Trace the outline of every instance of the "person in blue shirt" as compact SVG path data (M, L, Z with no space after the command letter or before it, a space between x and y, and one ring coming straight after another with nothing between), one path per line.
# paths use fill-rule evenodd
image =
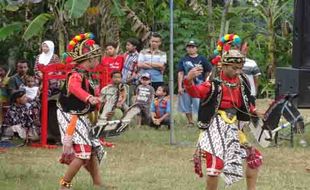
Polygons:
M185 113L186 116L188 121L188 126L193 126L194 124L192 114L197 114L199 105L199 99L195 98L193 98L184 90L183 83L184 78L192 68L196 67L200 67L204 68L202 74L198 76L193 80L196 85L200 84L205 81L205 80L212 69L212 66L205 56L201 55L198 54L198 46L196 42L194 41L190 41L186 44L186 48L187 54L182 58L181 59L178 64L178 111L184 113Z
M164 85L162 85L158 87L156 91L156 98L152 101L151 108L151 119L152 117L151 127L155 127L156 129L160 128L161 125L167 125L169 130L170 128L170 108L169 91L168 86Z

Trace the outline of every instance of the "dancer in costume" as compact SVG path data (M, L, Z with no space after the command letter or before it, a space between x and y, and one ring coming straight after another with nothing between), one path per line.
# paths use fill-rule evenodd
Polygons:
M237 120L250 120L250 116L256 115L256 110L253 102L250 102L250 90L247 79L242 73L242 69L245 58L238 50L231 50L227 49L221 57L221 68L216 79L207 81L199 85L194 84L193 79L201 74L204 71L198 67L191 69L184 81L185 88L190 95L201 99L198 117L198 127L203 129L198 140L197 149L194 160L195 162L195 172L202 177L201 164L200 156L204 157L206 161L207 175L206 185L208 190L218 190L218 177L222 172L226 184L229 185L241 179L243 175L242 159L246 158L247 162L246 173L247 184L248 190L255 190L257 177L259 168L262 163L262 157L259 151L249 145L246 140L243 134L235 124Z
M94 138L89 135L91 130L91 123L88 117L88 114L95 110L97 104L100 103L100 98L95 96L95 87L90 70L94 68L99 62L101 53L100 48L93 39L94 35L90 33L86 33L75 36L70 42L68 46L68 51L64 54L65 60L67 64L76 64L71 73L68 73L66 81L60 95L58 103L57 118L59 123L63 146L63 152L60 159L60 162L68 165L68 168L60 182L60 189L63 190L70 189L72 180L83 165L88 172L89 172L92 178L94 186L102 187L102 183L99 168L99 164L103 157L105 152L98 139Z

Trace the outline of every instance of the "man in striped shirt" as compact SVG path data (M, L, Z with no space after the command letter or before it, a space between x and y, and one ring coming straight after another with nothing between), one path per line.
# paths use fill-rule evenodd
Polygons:
M166 66L167 60L166 52L161 51L159 48L162 42L162 37L157 33L152 33L150 39L149 44L150 42L150 48L142 50L139 55L138 60L138 68L140 69L139 73L142 74L148 72L151 76L151 83L152 87L156 90L158 86L160 86L164 84L163 78L163 74Z

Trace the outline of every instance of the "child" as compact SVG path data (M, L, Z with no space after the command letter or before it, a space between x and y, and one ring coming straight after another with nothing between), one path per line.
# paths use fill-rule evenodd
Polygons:
M143 117L138 119L140 120L139 124L149 124L150 122L150 106L155 94L154 88L150 85L151 81L151 78L149 73L144 73L140 78L140 80L141 84L137 87L136 92L135 104L132 106L137 105L141 110L141 117Z
M25 78L25 82L26 86L22 87L25 89L26 93L26 95L29 101L33 101L37 96L38 98L38 94L39 90L38 92L39 87L34 85L36 84L35 81L35 77L30 75L27 75Z
M16 90L11 96L11 101L12 103L9 108L5 116L3 127L4 135L7 136L13 136L13 132L17 132L20 138L25 139L37 140L38 138L38 130L39 132L38 126L36 126L34 121L33 118L31 110L26 106L27 100L26 94L24 90Z
M26 75L24 79L25 86L21 86L22 89L24 89L26 94L27 100L28 101L26 105L31 110L34 122L35 122L39 127L40 123L41 103L39 97L39 88L40 87L36 86L36 81L35 76L30 75Z
M151 106L151 114L152 120L151 127L155 127L157 129L162 125L167 125L170 130L170 123L169 119L170 115L170 107L169 94L169 90L167 86L163 85L161 86L159 86L156 91L156 97L152 103Z
M111 74L112 84L110 84L104 87L101 91L101 95L100 95L102 103L103 103L104 107L100 109L101 114L100 119L103 119L110 120L113 114L115 108L119 108L120 109L124 112L128 109L128 107L125 102L126 100L126 91L124 87L121 82L122 76L121 72L119 71L113 71ZM118 99L116 101L115 97L116 98Z

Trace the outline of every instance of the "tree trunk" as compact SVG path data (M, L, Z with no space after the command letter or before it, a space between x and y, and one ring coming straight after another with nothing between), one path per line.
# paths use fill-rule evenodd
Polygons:
M209 19L208 24L208 34L212 34L210 35L209 36L210 42L209 46L211 51L214 49L215 49L216 44L215 44L217 40L218 39L216 39L211 35L215 32L214 28L213 15L213 9L212 0L208 0L208 15ZM213 53L212 51L211 53Z
M112 11L113 2L109 0L103 0L105 1L100 1L99 5L100 9L101 20L100 27L100 34L99 32L100 40L100 45L101 47L105 47L105 46L108 42L112 42L116 43L118 48L117 49L120 47L120 25L118 19L118 18L112 16L111 9Z
M227 22L226 23L227 19L227 14L229 10L229 8L231 5L233 1L231 0L226 0L222 14L221 22L221 26L219 38L223 36L225 34L225 30L227 30L226 26Z
M268 70L268 74L269 78L274 78L275 76L276 63L275 60L275 34L274 27L272 23L273 23L273 18L271 14L269 18L268 29L268 62L269 66L267 67L271 69Z
M139 17L135 14L135 12L131 10L128 6L122 6L122 8L126 15L126 19L130 22L131 26L131 30L136 33L136 36L141 39L141 40L143 43L146 42L149 37L151 33L150 31L150 27L142 22Z

